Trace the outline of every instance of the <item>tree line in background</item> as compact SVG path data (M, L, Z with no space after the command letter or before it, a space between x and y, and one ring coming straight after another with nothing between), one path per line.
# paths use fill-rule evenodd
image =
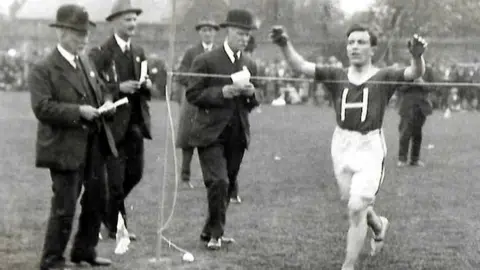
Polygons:
M480 18L476 13L480 8L480 0L376 0L369 10L348 16L340 9L340 0L177 0L177 7L183 11L179 13L176 37L179 44L186 44L196 41L197 37L194 32L193 26L202 16L211 15L218 21L222 21L229 8L244 8L252 10L258 17L261 22L261 29L255 33L258 43L268 43L268 32L271 26L277 24L285 25L295 42L311 47L308 53L312 55L337 55L340 59L345 60L344 49L345 31L348 26L354 23L364 23L370 25L379 34L380 44L378 59L390 63L400 55L397 48L404 47L404 43L407 37L414 33L419 33L430 39L434 38L436 43L452 44L458 41L477 45L480 41L477 37L480 32ZM33 23L27 22L25 27L21 26L20 19L15 20L16 15L29 0L12 0L9 9L11 21L3 21L12 27L2 26L2 33L7 40L17 41L17 44L34 40L39 44L50 42L55 37L43 31L37 32L41 29L44 22ZM141 28L139 38L142 43L150 43L159 51L163 50L168 44L168 25L149 25ZM99 27L97 32L103 35L109 31L107 25ZM25 31L17 31L26 27ZM47 42L41 42L42 37Z
M480 1L472 0L376 0L372 6L366 11L356 13L351 16L346 16L341 9L339 0L265 0L261 1L251 0L229 0L229 5L234 7L247 8L254 10L260 18L263 26L258 36L266 37L271 25L280 24L287 26L291 35L299 42L313 42L323 44L318 50L312 53L328 55L335 54L342 54L339 48L343 50L343 46L338 46L345 38L345 32L347 27L355 23L361 23L369 25L379 34L380 42L379 59L389 63L394 61L394 48L396 43L401 43L414 33L418 33L428 38L433 38L435 42L452 44L459 40L470 43L479 44L480 40L476 38L480 33L480 17L477 13L480 8Z
M476 0L376 0L372 7L367 11L357 13L347 18L340 8L340 0L176 0L178 8L188 7L193 11L182 19L189 21L206 14L213 14L217 19L221 19L229 8L245 8L254 11L264 25L279 23L287 25L300 37L320 37L328 39L338 39L343 32L339 31L352 22L361 22L373 25L377 31L390 35L392 31L398 36L407 36L414 31L429 36L454 38L476 36L480 31L480 18L477 13L480 8L480 1ZM7 10L11 19L15 19L16 15L29 0L10 0Z

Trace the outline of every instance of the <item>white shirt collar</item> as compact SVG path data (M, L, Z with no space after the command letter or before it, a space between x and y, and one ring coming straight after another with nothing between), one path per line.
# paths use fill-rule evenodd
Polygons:
M75 57L77 57L73 54L69 52L65 49L59 44L58 43L57 48L59 52L72 66L72 67L76 68Z
M226 39L224 43L224 48L226 52L232 63L236 62L235 61L234 53L233 51L228 44L228 42ZM239 59L241 55L241 51L238 51L237 54L238 59Z
M130 50L131 46L131 41L129 38L128 41L123 40L122 38L115 33L114 36L117 43L121 49L123 53L125 50L126 45Z
M207 44L203 42L202 41L202 45L205 51L206 50L211 51L213 47L213 43Z

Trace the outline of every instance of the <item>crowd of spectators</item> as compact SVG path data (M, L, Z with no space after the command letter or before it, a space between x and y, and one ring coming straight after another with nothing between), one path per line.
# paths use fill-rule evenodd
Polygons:
M0 52L0 91L20 91L25 89L25 80L24 80L28 64L22 56L18 54L16 50L12 49L6 51Z
M317 84L312 81L304 80L304 76L293 72L283 59L276 59L269 61L257 59L259 70L259 76L264 76L265 80L259 80L258 98L265 104L280 105L286 105L307 104L315 106L331 106L330 99L322 84ZM472 85L440 85L430 87L430 99L434 109L458 111L465 111L480 110L479 102L480 92L480 63L476 59L471 63L457 63L448 65L439 63L427 63L434 75L433 82L444 83L475 83ZM0 91L26 91L25 79L30 65L45 55L49 50L33 51L27 56L14 49L0 52ZM157 98L165 99L165 88L167 77L165 61L153 53L150 57L150 73L158 91ZM316 63L323 66L341 67L345 66L335 56L325 57L316 57ZM392 107L396 104L397 100L395 95L392 99ZM176 94L176 87L173 87L174 99ZM401 66L401 63L394 63L395 66ZM378 66L385 66L379 62Z
M308 102L317 106L321 106L330 104L329 97L322 84L316 84L306 79L304 75L295 73L287 64L285 60L276 59L275 61L267 62L262 60L258 61L260 76L264 76L268 78L260 82L260 98L263 103L269 103L275 105L298 104L304 104ZM323 57L319 57L316 59L316 63L324 66L343 67L343 65L334 55L326 59ZM288 79L292 77L292 81Z
M26 78L31 65L39 60L49 53L50 49L47 48L43 50L35 50L29 53L23 53L14 49L10 49L6 51L0 51L0 91L26 91ZM166 81L166 68L165 63L157 54L152 54L149 59L151 60L149 65L152 82L154 82L158 90L164 89ZM164 97L164 91L158 91L158 97Z
M437 63L427 63L433 78L430 82L438 84L428 86L430 100L434 109L458 111L467 111L480 110L479 102L480 94L480 64L476 59L471 63L457 63L449 65ZM259 60L259 66L262 71L262 75L268 78L261 82L260 95L263 103L275 105L302 104L308 104L318 106L332 106L331 101L323 85L312 82L295 80L290 82L287 78L304 78L303 76L293 73L284 60L277 60L270 62ZM316 58L316 63L323 66L340 67L345 67L334 55L327 58L321 57ZM398 100L395 94L391 101L391 105L395 107ZM406 66L401 63L395 63L391 66L399 67ZM381 67L386 66L384 62L375 64ZM283 80L276 80L279 78L283 78ZM460 85L453 85L456 83Z
M471 63L457 63L449 66L439 65L431 65L438 82L465 83L471 83L471 85L463 85L443 86L435 87L435 91L431 91L431 100L434 108L445 109L449 108L456 111L464 111L479 110L480 108L478 102L480 86L480 64L476 60Z

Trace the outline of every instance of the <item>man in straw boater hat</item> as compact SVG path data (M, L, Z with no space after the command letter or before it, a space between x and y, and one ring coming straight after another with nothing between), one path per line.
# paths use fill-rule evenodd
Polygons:
M186 99L198 108L197 114L192 124L192 136L190 136L190 142L192 146L197 147L205 185L207 189L208 205L208 215L200 237L202 241L207 241L207 248L214 250L221 248L222 242L227 243L234 240L224 237L224 228L226 220L226 213L229 203L229 199L235 190L237 177L244 154L250 142L250 126L248 116L252 109L258 105L255 95L255 86L247 78L248 71L254 77L257 73L255 62L242 52L247 45L252 31L257 28L252 14L244 10L232 10L228 12L226 21L219 25L227 30L225 43L209 52L199 55L194 59L190 72L213 75L209 77L190 77L186 91ZM244 77L241 81L234 78Z
M117 228L118 216L119 212L127 224L127 216L125 204L125 199L142 178L144 167L144 138L151 139L151 121L148 102L151 98L152 92L152 83L148 76L141 78L142 62L147 60L144 49L138 45L132 43L131 39L135 34L137 26L137 17L142 13L141 9L132 7L130 0L119 0L114 2L111 13L106 19L113 27L113 34L99 47L92 49L90 56L95 62L96 68L103 76L115 99L127 97L129 101L128 105L118 109L111 126L119 153L119 158L112 157L107 160L107 176L109 190L106 211L103 221L108 230L110 238L115 238ZM130 233L130 240L136 240L135 234Z
M31 106L36 117L39 121L38 126L36 149L36 167L49 168L52 181L53 196L51 202L51 208L41 260L40 270L66 268L64 254L71 232L77 201L83 186L84 190L81 201L82 208L79 220L78 230L72 247L70 260L75 263L86 262L93 266L109 266L111 261L97 256L96 249L101 222L101 200L105 192L104 161L107 155L116 155L117 153L113 136L99 107L103 107L107 116L112 114L115 110L112 99L86 55L82 53L88 43L90 28L96 25L89 20L88 12L81 6L73 4L61 5L57 11L56 21L49 26L56 28L58 43L55 49L44 59L34 65L28 76L28 87L31 93Z
M178 125L176 145L177 147L182 149L181 179L184 183L188 184L190 188L194 188L190 181L190 174L191 163L195 148L189 144L189 136L191 136L191 128L197 109L197 107L185 101L185 93L181 93L181 111ZM211 51L214 47L215 36L220 27L212 18L202 18L195 27L200 37L200 42L190 48L185 52L178 70L180 72L188 72L196 56ZM188 76L179 76L177 80L181 86L186 87L188 83Z

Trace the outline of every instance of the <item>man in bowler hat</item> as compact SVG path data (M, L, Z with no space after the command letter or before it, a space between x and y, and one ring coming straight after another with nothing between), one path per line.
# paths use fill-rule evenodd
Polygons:
M31 105L38 122L36 149L36 167L49 169L52 182L53 196L51 200L51 208L40 266L41 270L62 268L66 266L66 261L63 255L71 233L77 200L84 186L84 191L81 201L82 210L80 215L78 229L71 252L71 261L75 263L86 262L93 266L106 266L111 264L110 260L98 257L95 250L98 242L98 235L101 223L101 201L104 191L104 162L105 156L117 154L113 137L104 116L97 108L102 107L106 110L106 116L116 111L111 98L90 61L82 52L88 42L90 28L96 25L89 21L88 12L81 6L70 4L59 7L55 22L49 25L56 28L58 45L47 57L33 66L28 76L28 87L31 93Z
M185 101L185 96L182 92L180 106L181 104L181 109L177 132L176 146L182 149L181 178L184 183L188 184L190 188L194 188L190 181L191 169L191 163L195 147L194 149L189 143L189 136L191 136L191 126L197 111L197 107ZM214 47L214 41L216 33L220 28L218 24L213 19L203 18L199 22L195 27L195 29L199 34L201 41L187 50L182 58L178 72L188 72L195 57L206 52L211 51ZM177 80L182 87L187 87L188 81L188 76L179 76Z
M107 207L103 221L109 232L109 238L115 238L119 212L122 216L130 233L130 240L136 240L136 235L132 233L128 226L125 199L142 178L144 167L144 138L151 139L151 120L148 102L152 95L152 82L148 77L140 79L141 71L141 63L147 60L146 55L142 47L132 43L131 38L135 35L137 24L137 18L142 13L141 9L133 7L129 0L119 0L113 3L111 14L105 19L113 25L113 34L99 47L92 49L90 54L98 71L104 78L113 95L115 100L127 97L129 101L128 105L118 109L111 126L119 153L119 157L110 157L107 161L107 168L109 195L107 199Z
M186 91L186 99L198 108L197 115L192 125L191 145L197 148L208 199L208 215L200 239L207 242L207 248L213 250L220 249L223 243L231 243L232 239L224 237L224 228L226 220L226 213L229 203L229 199L235 191L237 177L244 154L249 144L250 138L250 126L248 116L252 109L258 105L255 95L255 86L251 83L234 83L230 77L190 77ZM255 62L242 52L248 43L252 30L256 29L253 16L250 12L243 10L232 10L228 12L226 21L219 25L227 30L227 34L224 45L198 56L194 59L190 72L227 75L246 69L254 76L257 72Z

